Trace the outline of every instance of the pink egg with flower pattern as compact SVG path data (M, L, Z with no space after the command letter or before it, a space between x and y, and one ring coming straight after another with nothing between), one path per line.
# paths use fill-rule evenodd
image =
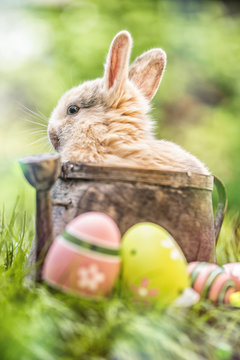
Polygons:
M114 286L120 270L120 257L119 252L121 237L120 232L115 222L108 216L102 213L96 212L88 212L77 217L67 225L64 232L58 237L55 240L50 248L45 260L43 270L43 278L45 282L54 287L88 297L100 297L110 294Z

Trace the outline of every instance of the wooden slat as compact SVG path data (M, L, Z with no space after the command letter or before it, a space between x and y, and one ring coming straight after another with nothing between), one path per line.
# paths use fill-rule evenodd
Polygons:
M175 188L193 188L213 191L213 176L193 173L154 170L135 168L100 165L87 164L75 162L63 163L60 177L64 179L80 179L100 181L110 181L131 182L135 182L168 186Z

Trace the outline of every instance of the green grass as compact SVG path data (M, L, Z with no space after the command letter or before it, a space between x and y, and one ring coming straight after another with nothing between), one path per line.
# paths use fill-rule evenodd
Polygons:
M118 297L117 291L109 298L99 302L86 300L51 289L43 284L34 285L27 282L25 278L27 271L25 264L34 232L34 222L32 218L19 212L19 206L16 206L8 220L4 219L4 212L1 213L0 222L0 348L1 360L55 360L86 359L90 360L110 359L114 360L177 359L195 360L210 359L240 359L240 344L239 340L240 318L240 310L223 306L217 307L206 301L201 302L190 309L181 309L171 306L164 310L153 308L136 308L129 300ZM226 219L217 251L220 262L239 260L239 247L238 242L239 232L237 218L232 216Z

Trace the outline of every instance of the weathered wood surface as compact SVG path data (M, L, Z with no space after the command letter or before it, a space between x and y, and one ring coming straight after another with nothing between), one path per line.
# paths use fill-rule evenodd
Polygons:
M86 165L75 163L63 164L61 175L52 189L52 198L55 204L53 208L53 224L55 237L61 233L68 222L78 215L87 211L101 211L112 217L118 225L122 234L135 223L143 221L149 221L161 225L169 231L181 247L188 261L216 261L215 244L215 237L212 202L213 177L204 175L137 169Z
M199 189L213 190L213 176L191 173L167 171L169 172L150 169L144 169L128 167L109 166L105 165L104 166L94 165L72 162L67 162L62 165L60 177L64 179L82 179L98 181L99 180L103 180L120 181L118 180L133 182L138 182L150 184L156 184L169 186L178 188L183 187L189 187Z

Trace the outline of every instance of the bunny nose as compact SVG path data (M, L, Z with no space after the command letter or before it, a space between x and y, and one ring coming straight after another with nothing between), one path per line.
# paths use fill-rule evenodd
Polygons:
M57 132L52 129L49 129L48 133L50 142L51 142L56 151L58 151L60 145L60 141L58 135L55 133Z

